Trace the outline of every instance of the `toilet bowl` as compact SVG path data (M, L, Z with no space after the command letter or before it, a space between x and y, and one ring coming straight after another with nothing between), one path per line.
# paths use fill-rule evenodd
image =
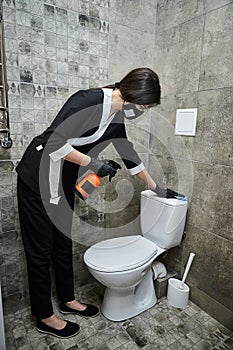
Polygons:
M114 238L102 241L87 249L84 255L84 261L93 277L106 287L103 302L101 308L103 315L107 318L114 321L121 321L135 316L155 305L157 300L154 287L153 274L151 266L158 256L170 248L180 244L182 237L184 227L187 208L187 202L179 201L176 199L163 199L156 196L153 192L148 190L141 193L141 210L140 215L141 221L142 235L134 235Z
M101 307L101 310L105 317L114 321L120 321L132 317L153 306L157 301L153 284L153 279L151 267L153 261L165 250L159 247L154 243L149 241L141 236L137 235L135 236L128 236L110 239L96 244L90 249L88 249L84 256L84 260L91 274L101 283L106 287L105 291L104 300Z

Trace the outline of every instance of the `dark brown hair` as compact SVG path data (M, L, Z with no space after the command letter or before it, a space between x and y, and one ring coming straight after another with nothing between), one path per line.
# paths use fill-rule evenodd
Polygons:
M123 99L128 102L134 103L140 105L145 105L154 106L160 104L161 90L158 75L154 71L149 68L136 68L128 73L120 82L113 85L109 85L105 87L114 88L116 87L119 88Z

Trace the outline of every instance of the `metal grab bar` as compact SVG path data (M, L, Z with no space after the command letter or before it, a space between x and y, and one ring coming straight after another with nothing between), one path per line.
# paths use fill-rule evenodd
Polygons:
M2 7L0 10L0 96L0 135L2 135L0 141L2 148L7 149L11 147L12 145L12 140L10 137L9 115L8 102L7 90L6 77L5 56L4 43L4 27L2 17Z
M5 350L6 350L5 333L4 321L3 312L2 301L1 284L1 280L0 282L0 349Z

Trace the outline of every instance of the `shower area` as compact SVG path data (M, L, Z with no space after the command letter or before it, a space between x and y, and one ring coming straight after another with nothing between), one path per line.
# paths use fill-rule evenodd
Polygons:
M5 0L1 2L0 123L0 276L3 310L3 317L29 307L26 265L17 212L16 184L17 178L15 168L32 138L45 130L69 96L77 90L103 86L118 81L133 68L145 66L152 69L159 75L162 91L162 104L151 110L146 117L127 125L128 138L132 141L143 162L158 183L177 190L189 197L189 208L182 245L169 251L161 260L169 268L182 276L190 252L195 252L196 256L187 280L191 290L190 299L198 307L229 330L233 331L232 267L233 261L233 151L233 122L232 109L233 97L232 42L233 4L231 0L173 0L76 0ZM140 234L139 217L139 197L143 186L127 172L122 164L122 170L113 182L100 187L89 203L77 201L73 225L73 251L76 290L94 282L83 263L83 254L90 245L103 239L132 234ZM176 109L197 109L196 136L175 135ZM120 159L114 149L110 147L100 156Z

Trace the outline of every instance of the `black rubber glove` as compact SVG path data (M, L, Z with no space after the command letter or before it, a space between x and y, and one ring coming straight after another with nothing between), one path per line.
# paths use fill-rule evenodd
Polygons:
M174 191L168 188L162 188L157 185L155 189L153 190L152 191L156 193L159 197L168 198L185 197L184 195Z
M115 169L117 173L117 171L118 169L122 169L121 168L120 164L119 164L116 162L112 160L107 160L106 163L108 165ZM115 174L112 176L111 174L109 177L109 181L110 183L113 176L114 178Z
M87 168L93 171L94 171L95 174L101 177L109 176L109 181L116 175L117 171L117 170L121 168L119 164L112 160L101 161L94 158L91 158L91 162L87 165Z

